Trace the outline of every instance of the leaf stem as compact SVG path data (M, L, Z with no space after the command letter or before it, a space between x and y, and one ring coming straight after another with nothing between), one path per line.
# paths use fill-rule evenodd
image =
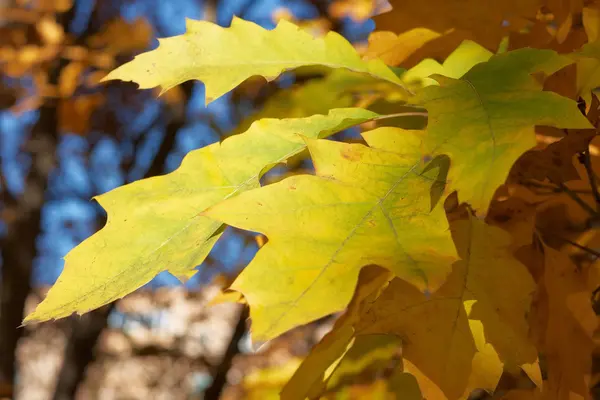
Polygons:
M593 216L597 216L598 214L596 210L595 210L584 201L575 193L565 185L561 182L552 182L555 184L573 200L580 205L580 207Z
M561 193L563 190L554 183L550 184L530 179L523 183L524 186L529 187L540 189L547 189L551 193L541 193L544 195L549 195L552 193ZM591 194L592 190L590 189L570 189L572 193L581 194Z
M382 115L373 119L375 121L400 117L405 117L416 116L427 117L429 113L425 112L415 111L412 111L408 112L404 112L396 113L392 114Z
M561 236L553 234L552 236L553 236L583 251L596 257L596 258L600 258L600 252L579 244Z

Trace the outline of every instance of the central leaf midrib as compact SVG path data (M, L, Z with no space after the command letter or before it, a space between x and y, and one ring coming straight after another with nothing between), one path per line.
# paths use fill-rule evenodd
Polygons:
M364 224L370 215L374 212L377 207L381 207L381 205L390 195L395 189L420 163L418 160L414 165L409 168L405 174L401 176L379 200L367 211L363 217L342 241L329 260L320 270L318 275L298 297L291 303L286 311L280 315L280 317L270 324L269 331L276 327L279 323L290 311L296 307L298 303L311 289L321 278L333 263L335 261L335 257L341 252L348 242L355 234L359 228Z

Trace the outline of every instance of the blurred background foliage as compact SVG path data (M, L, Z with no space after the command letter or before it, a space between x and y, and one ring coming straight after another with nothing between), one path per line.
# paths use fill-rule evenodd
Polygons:
M350 102L343 98L321 98L315 103L310 90L294 91L295 84L313 79L318 84L318 74L286 74L268 85L263 79L252 79L205 109L202 83L189 81L158 98L155 90L137 90L135 84L120 82L98 83L109 70L158 45L156 38L183 34L186 18L210 20L226 27L235 15L272 29L279 19L289 19L319 36L333 29L361 47L374 25L370 17L387 6L384 0L0 0L0 237L1 243L0 310L0 398L46 399L93 398L111 399L154 398L269 398L279 391L268 386L288 378L297 362L326 331L328 320L289 333L253 354L246 338L246 314L237 304L206 305L252 257L262 240L229 228L197 275L183 286L167 272L156 277L147 287L116 303L82 316L18 330L23 314L31 310L62 271L64 254L105 224L106 213L90 198L126 183L176 170L185 153L244 130L258 116L301 116ZM293 172L283 167L272 170L264 179L271 181ZM311 100L311 110L293 108L301 95ZM301 160L292 166L304 171L312 167Z

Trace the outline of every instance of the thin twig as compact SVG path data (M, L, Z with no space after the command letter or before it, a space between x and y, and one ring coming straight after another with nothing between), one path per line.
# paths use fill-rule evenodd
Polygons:
M248 308L244 306L240 312L239 317L228 346L222 360L216 368L213 381L210 387L204 392L204 400L216 400L220 399L222 393L227 383L227 374L232 366L234 357L240 352L239 347L239 343L246 331L246 321L249 315Z
M595 175L592 168L591 161L590 153L589 148L584 151L583 156L581 160L585 167L592 190L593 195L595 199L596 205L596 209L599 210L600 208L600 192L598 191L598 187Z
M584 201L575 193L565 185L561 182L552 182L554 183L573 200L580 205L580 207L593 216L597 216L598 215L596 211Z
M553 234L551 235L555 237L577 248L590 254L595 256L596 258L600 258L600 252L596 251L585 246L583 246L577 243L563 237Z
M542 182L538 182L533 180L528 180L522 184L527 187L531 187L541 189L546 189L553 193L558 193L562 192L562 189L554 184L550 184ZM591 194L592 190L588 189L570 189L573 193L582 194ZM547 194L550 195L550 193Z

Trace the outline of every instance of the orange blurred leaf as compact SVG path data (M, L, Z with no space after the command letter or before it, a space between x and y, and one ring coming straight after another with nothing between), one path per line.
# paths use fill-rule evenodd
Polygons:
M93 94L62 100L59 104L59 128L61 132L72 133L83 135L88 132L90 119L93 113L98 107L104 103L105 99L101 94Z
M80 77L85 68L85 64L78 62L71 62L66 66L62 69L58 84L58 94L62 97L66 98L72 96L76 89L78 85Z
M152 36L152 27L146 19L140 18L130 23L122 19L116 19L107 24L105 28L99 33L91 37L87 42L91 48L101 49L111 54L116 54L136 52L144 50L149 46Z

